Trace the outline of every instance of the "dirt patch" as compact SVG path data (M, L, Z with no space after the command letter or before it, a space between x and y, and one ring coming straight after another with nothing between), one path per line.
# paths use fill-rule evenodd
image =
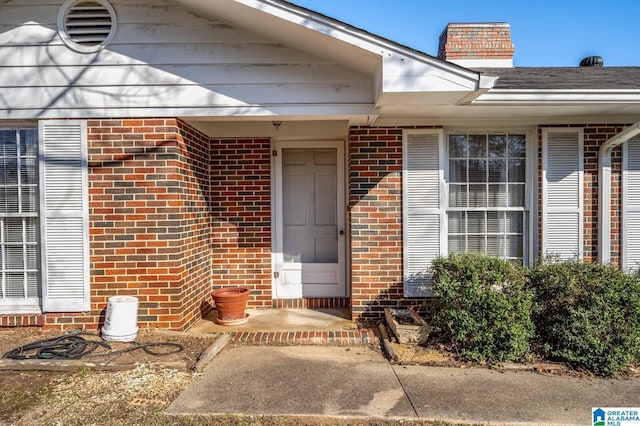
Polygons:
M193 368L202 352L212 343L215 336L198 338L181 333L141 330L138 334L135 344L160 343L178 344L184 349L179 352L161 356L150 354L141 349L127 351L134 347L134 343L107 342L112 349L97 347L93 356L83 357L84 362L107 362L121 364L139 364L136 368L117 372L96 371L88 368L72 373L29 371L0 371L0 424L14 425L135 424L171 424L161 413L180 392L198 376L189 370ZM0 355L21 346L64 335L59 331L46 331L29 328L0 329ZM159 352L176 351L175 347L156 346L149 349ZM102 341L96 334L86 333L79 336L91 341ZM161 368L168 363L185 365L181 370Z
M144 363L184 363L187 369L192 369L201 353L212 343L213 338L197 338L181 333L169 333L151 330L141 330L134 343L105 342L95 333L82 333L78 335L88 341L94 341L108 344L110 348L99 346L91 353L80 359L89 362L109 362L121 364ZM26 328L0 329L0 356L21 346L44 340L62 336L64 333L57 331ZM143 345L156 342L161 345L148 347L148 349L156 354L146 352L142 349L135 349L137 345ZM34 350L27 354L35 354ZM167 343L172 345L162 345Z

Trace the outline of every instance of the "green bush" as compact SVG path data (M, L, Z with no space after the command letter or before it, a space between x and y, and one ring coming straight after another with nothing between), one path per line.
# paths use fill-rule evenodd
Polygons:
M524 272L521 267L517 267L507 261L476 254L453 254L446 258L436 259L432 265L433 294L440 299L434 310L432 321L434 326L438 327L463 357L467 360L497 362L519 359L529 354L529 342L533 335L533 324L531 319L532 293L526 285Z
M612 267L593 263L581 263L574 260L560 263L542 263L530 271L531 288L535 291L538 307L534 320L542 354L551 359L571 362L596 373L608 376L614 376L640 357L640 277L626 274Z

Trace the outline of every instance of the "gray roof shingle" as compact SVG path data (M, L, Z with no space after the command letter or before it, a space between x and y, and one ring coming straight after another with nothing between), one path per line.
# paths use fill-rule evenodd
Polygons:
M494 89L526 89L549 90L578 90L582 89L591 90L629 90L640 89L640 67L517 67L515 68L490 68L476 69L476 71L486 74L500 76Z

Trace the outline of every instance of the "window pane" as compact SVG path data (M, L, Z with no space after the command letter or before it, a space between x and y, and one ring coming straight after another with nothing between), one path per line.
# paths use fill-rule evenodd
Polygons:
M490 256L502 257L505 255L500 252L500 246L499 242L502 237L493 235L487 235L487 241L486 254Z
M21 176L21 184L37 184L38 171L36 166L37 164L37 158L23 158L21 161L21 168L20 172Z
M507 232L512 233L523 233L523 212L506 212L506 226Z
M38 157L38 140L37 129L23 129L19 131L20 137L20 156Z
M4 233L3 237L5 243L18 243L22 242L22 218L4 218Z
M17 157L17 138L15 130L0 130L0 156Z
M508 190L509 188L509 194L508 199L509 203L509 207L525 207L525 189L524 184L510 184Z
M449 138L449 158L467 158L467 146L466 135L451 135Z
M489 182L507 182L507 169L506 164L507 164L505 160L489 160Z
M486 135L469 135L468 148L469 158L486 158Z
M467 185L450 185L449 190L449 207L468 207Z
M2 175L0 178L0 185L16 185L18 182L17 157L6 157L2 159L3 168L2 169Z
M469 207L487 207L487 185L469 185Z
M38 222L37 218L24 218L25 228L25 242L37 243L38 239Z
M36 213L38 210L38 204L37 191L36 187L22 187L22 213Z
M485 212L468 212L467 217L467 232L471 234L477 234L481 233L484 234L486 229L485 224Z
M472 235L467 236L467 252L484 253L485 251L485 240L484 236Z
M524 135L509 135L508 145L509 157L514 158L518 157L519 158L526 158L526 139Z
M451 255L451 253L460 253L466 251L465 242L465 236L449 235L448 240L448 251Z
M449 160L449 181L455 183L465 183L468 181L467 172L467 160Z
M24 273L5 273L6 285L6 298L22 298L26 297L24 290Z
M523 237L519 235L508 235L506 238L506 256L513 258L523 258Z
M450 212L448 216L448 232L453 234L466 233L466 221L465 216L467 215L463 212Z
M503 185L488 185L489 190L488 197L488 207L507 207L507 185L501 184Z
M471 159L473 160L469 160L469 182L487 182L487 164L486 160L475 160Z
M35 245L28 245L30 246L26 246L26 269L33 270L37 270L38 266L38 258L39 260L37 246Z
M524 183L526 174L526 164L525 160L520 159L518 160L509 160L509 174L508 178L510 183L520 182Z
M506 158L506 147L507 149L506 136L504 135L489 135L489 158Z
M492 233L494 234L503 232L504 227L503 224L503 212L487 211L487 233L491 234Z
M5 269L10 269L14 270L16 269L20 270L24 268L23 256L24 254L22 246L5 246Z
M0 188L0 213L18 213L18 187L7 187L5 188Z
M27 282L27 297L34 298L39 297L39 291L40 285L39 287L38 272L29 272L26 274Z

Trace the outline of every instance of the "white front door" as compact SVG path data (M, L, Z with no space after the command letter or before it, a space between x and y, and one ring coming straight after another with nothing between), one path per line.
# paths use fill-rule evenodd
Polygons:
M275 174L275 249L274 292L276 298L325 298L346 296L345 273L345 235L344 156L343 143L338 141L310 142L276 141Z

